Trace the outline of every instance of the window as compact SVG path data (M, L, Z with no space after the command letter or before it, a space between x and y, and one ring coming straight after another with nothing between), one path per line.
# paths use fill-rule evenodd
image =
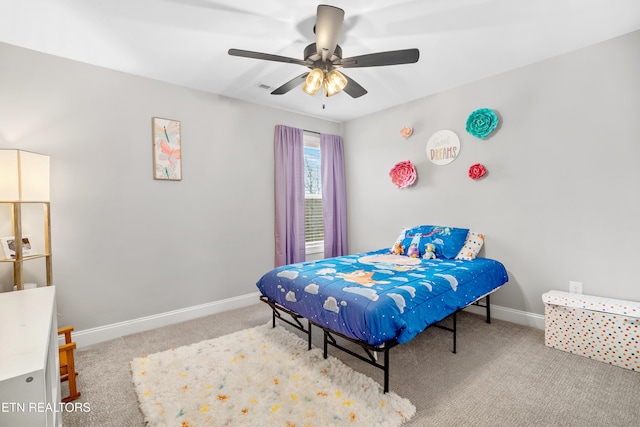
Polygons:
M324 231L322 205L322 195L320 161L320 139L318 134L313 134L305 131L303 135L304 147L305 194L305 235L306 253L310 254L324 252Z

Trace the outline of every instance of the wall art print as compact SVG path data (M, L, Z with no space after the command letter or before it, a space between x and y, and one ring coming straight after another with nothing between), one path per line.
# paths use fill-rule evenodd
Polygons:
M161 180L182 180L181 150L181 130L180 121L155 117L152 119L153 139L154 179Z
M445 165L450 163L456 159L460 151L460 140L456 133L450 130L440 130L432 135L428 141L426 147L426 153L429 160L436 165Z

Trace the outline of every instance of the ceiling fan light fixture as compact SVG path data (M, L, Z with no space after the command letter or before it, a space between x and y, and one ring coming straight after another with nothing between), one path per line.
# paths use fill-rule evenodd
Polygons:
M302 90L309 95L314 96L322 84L324 77L323 71L319 68L314 68L307 76L305 82L302 87Z
M347 84L347 80L345 76L336 70L330 70L326 75L324 81L324 85L325 95L328 97L332 96L340 92L345 88Z

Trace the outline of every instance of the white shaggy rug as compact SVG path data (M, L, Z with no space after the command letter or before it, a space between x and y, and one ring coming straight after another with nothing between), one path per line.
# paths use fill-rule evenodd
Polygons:
M384 394L381 386L370 378L353 370L334 357L324 358L320 349L307 350L307 342L279 326L274 328L267 324L214 339L134 359L131 364L135 388L145 420L152 426L298 426L398 426L407 421L415 414L416 409L409 401L392 392Z

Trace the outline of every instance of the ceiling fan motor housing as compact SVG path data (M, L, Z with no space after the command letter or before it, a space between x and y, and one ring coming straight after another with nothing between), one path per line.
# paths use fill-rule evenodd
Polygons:
M316 43L312 43L304 49L304 57L305 61L309 63L309 68L320 68L325 71L329 71L335 68L334 61L342 59L342 51L341 47L337 44L332 56L326 61L322 61L321 56L317 52Z

